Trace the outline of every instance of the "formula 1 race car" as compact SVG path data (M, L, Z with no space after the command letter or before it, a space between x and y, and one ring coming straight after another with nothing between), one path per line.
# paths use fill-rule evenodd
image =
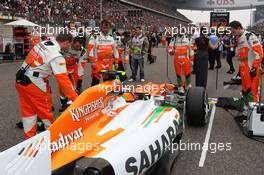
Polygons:
M208 111L207 97L204 88L190 88L186 95L186 100L178 96L176 86L169 84L161 84L149 83L144 85L136 86L123 84L116 80L111 80L89 88L80 95L61 115L51 126L48 130L37 135L1 153L0 154L0 161L1 175L51 175L71 175L119 175L158 174L169 175L178 154L177 145L181 139L184 128L185 115L188 123L194 126L203 126L207 123ZM117 71L102 72L109 77L115 77L121 73Z

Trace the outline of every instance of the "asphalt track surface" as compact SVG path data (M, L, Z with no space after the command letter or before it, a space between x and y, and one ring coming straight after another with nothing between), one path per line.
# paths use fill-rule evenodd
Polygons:
M199 167L202 151L202 146L204 142L208 128L208 126L201 128L191 128L187 126L183 138L182 143L187 144L200 144L200 150L198 146L181 151L181 152L173 168L173 175L180 175L184 174L189 175L201 174L208 175L260 175L264 174L264 144L247 138L242 134L239 128L229 113L222 109L216 108L214 119L212 122L211 133L209 139L210 150L208 150L204 160L204 164L200 167ZM16 122L20 121L18 97L15 88L15 74L21 63L8 63L0 64L0 136L0 151L2 151L22 141L23 141L23 131L14 127ZM209 71L208 83L207 90L209 97L234 96L238 96L240 88L234 89L223 90L223 80L229 80L232 76L225 73L228 69L226 61L222 58L222 64L223 66L219 71L218 90L216 90L216 71ZM146 80L159 83L168 82L166 75L166 56L165 49L159 48L158 51L158 58L156 63L151 65L146 63L145 66ZM53 102L56 112L58 116L59 100L57 96L57 85L53 78L51 81L53 96ZM170 78L174 83L176 80L175 74L173 68L173 58L169 56L169 72ZM84 82L83 87L89 87L90 83L89 69L88 67ZM220 149L215 151L216 145L220 145ZM185 149L183 145L181 149ZM225 150L231 148L231 150Z

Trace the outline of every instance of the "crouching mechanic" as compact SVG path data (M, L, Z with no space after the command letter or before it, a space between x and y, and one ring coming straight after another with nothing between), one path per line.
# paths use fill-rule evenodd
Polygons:
M114 39L111 35L109 35L110 28L110 24L107 20L103 20L101 23L101 33L94 39L92 45L90 42L90 46L91 48L89 54L89 62L91 63L92 69L92 86L99 84L101 77L100 71L105 70L109 71L113 69L113 62L115 65L115 69L119 68L118 67L119 54L118 52L117 45ZM103 76L104 81L108 80L108 77Z
M26 139L27 139L36 135L37 123L37 116L42 120L44 124L46 129L54 122L54 119L52 111L52 100L50 87L48 82L51 75L54 75L58 83L62 89L64 94L73 101L77 98L77 94L74 89L72 84L68 76L66 68L66 63L61 53L61 50L67 50L71 46L72 38L71 34L59 34L56 38L56 40L48 41L44 41L36 45L29 53L26 59L19 70L16 75L16 88L19 96L22 120Z
M170 55L174 55L174 66L177 78L177 84L180 86L178 90L182 94L184 94L186 89L191 87L191 61L193 61L194 55L194 53L192 47L192 43L187 36L179 34L178 37L176 36L172 38L168 48L168 51Z
M71 48L68 50L63 52L64 57L66 61L66 66L69 78L71 81L78 94L81 94L82 88L82 84L85 67L86 67L87 57L86 51L84 47L82 47L82 42L81 38L77 36L77 37L74 38L73 41ZM67 101L68 103L68 98L63 94L62 89L63 88L59 87L59 94L62 107L60 111L64 111L68 106Z
M237 54L239 59L239 69L242 82L242 88L243 100L246 104L249 102L258 102L259 100L259 94L258 89L260 80L261 64L263 57L263 50L260 42L257 36L254 34L250 32L244 30L240 22L236 21L234 21L230 23L231 30L234 35L238 38L237 50ZM247 114L247 105L245 105L243 114L244 118Z

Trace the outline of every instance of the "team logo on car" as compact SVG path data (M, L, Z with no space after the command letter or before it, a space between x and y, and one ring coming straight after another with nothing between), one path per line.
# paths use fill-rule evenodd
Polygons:
M103 108L104 104L103 102L104 98L102 97L98 99L89 103L84 105L77 108L73 108L69 109L71 115L74 122L79 122L81 118L92 113L101 108Z

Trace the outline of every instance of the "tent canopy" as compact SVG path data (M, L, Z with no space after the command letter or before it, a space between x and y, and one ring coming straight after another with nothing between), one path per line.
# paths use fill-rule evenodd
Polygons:
M34 23L24 19L19 19L21 20L17 20L9 23L4 24L4 25L9 26L28 26L31 27L29 26L33 27L40 26Z

